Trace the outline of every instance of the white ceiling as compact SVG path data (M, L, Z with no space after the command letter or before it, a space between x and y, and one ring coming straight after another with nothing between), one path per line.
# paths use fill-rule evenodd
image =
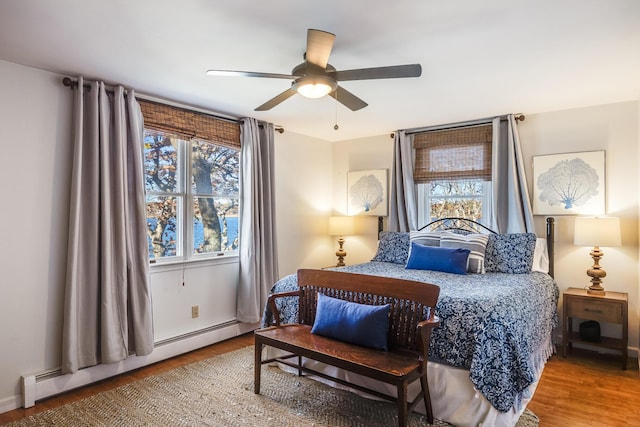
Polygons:
M319 1L289 0L179 0L0 0L0 59L68 75L122 84L142 93L238 117L251 116L283 126L287 130L331 141L385 134L395 130L474 119L513 112L533 113L640 99L640 0L327 0ZM268 112L254 112L254 108L289 87L289 80L239 77L215 77L204 75L207 68L287 73L302 60L308 27L324 30L337 35L329 62L339 70L416 63L423 65L422 77L414 78L342 82L343 87L368 102L369 106L354 113L328 97L313 101L296 95ZM340 130L334 130L336 114Z

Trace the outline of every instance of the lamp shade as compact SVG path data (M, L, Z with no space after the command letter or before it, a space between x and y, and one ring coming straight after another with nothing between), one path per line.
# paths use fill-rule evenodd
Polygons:
M584 246L601 246L608 247L621 245L621 235L619 218L615 217L578 217L575 219L574 242L575 245Z
M329 234L334 236L338 236L353 235L355 229L354 218L347 216L333 216L329 218Z
M298 79L294 82L293 87L298 93L308 98L320 98L330 93L336 89L336 81L322 75L317 76L304 76Z
M305 97L314 99L316 98L320 98L326 95L331 92L331 87L323 83L309 83L302 85L297 88L297 92Z

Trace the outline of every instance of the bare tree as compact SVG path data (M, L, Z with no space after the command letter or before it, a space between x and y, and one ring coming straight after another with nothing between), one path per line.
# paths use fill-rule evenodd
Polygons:
M168 193L174 192L176 188L177 154L170 138L160 133L155 133L145 139L145 183L147 190L151 190ZM155 258L175 253L175 218L176 212L175 199L167 197L157 197L152 201L147 203L147 218L155 218L155 224L149 224L148 232L151 241L153 254ZM173 240L169 237L169 241L165 241L165 237L174 235Z
M436 181L430 183L430 194L432 195L430 209L432 220L433 218L460 217L476 220L480 220L482 216L482 209L481 182L474 180L452 180L450 181Z
M192 174L190 183L192 193L196 195L194 200L193 223L201 222L203 227L203 243L193 250L199 252L211 252L237 248L237 238L229 243L227 234L228 230L226 216L236 214L238 210L238 182L239 154L236 150L203 141L191 141L191 150ZM148 230L154 257L158 257L175 255L176 247L175 237L176 233L177 197L171 196L174 192L178 197L178 148L179 140L159 132L147 132L145 139L145 164L146 190L162 194L147 200Z
M226 215L230 212L237 212L238 178L238 167L239 157L237 151L229 148L201 141L193 142L192 155L193 182L195 186L195 193L201 196L197 197L197 203L204 230L204 239L203 244L199 251L208 252L224 250L228 249ZM231 203L216 203L216 197L221 197L226 201L231 201ZM207 198L203 195L212 195Z

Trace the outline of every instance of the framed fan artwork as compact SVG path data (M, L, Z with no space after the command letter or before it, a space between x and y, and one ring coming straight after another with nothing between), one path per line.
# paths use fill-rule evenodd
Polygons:
M348 172L347 178L348 216L359 215L386 216L388 212L387 177L387 169L371 170Z
M605 151L593 151L589 152L583 152L533 156L533 210L535 215L600 215L605 214Z

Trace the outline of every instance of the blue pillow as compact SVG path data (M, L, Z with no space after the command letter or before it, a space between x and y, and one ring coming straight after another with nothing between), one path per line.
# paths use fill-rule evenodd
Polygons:
M369 305L356 303L334 298L318 293L316 316L311 333L326 336L339 340L380 350L388 350L388 320L390 308L390 304L382 305Z
M399 232L383 231L380 235L380 239L377 251L372 261L387 262L406 265L409 247L409 239L410 237L408 232Z
M411 245L411 249L405 269L431 270L464 275L467 271L467 262L470 253L470 249L456 248L436 247L423 245L413 242Z
M494 234L490 235L486 246L485 267L487 272L492 272L516 274L531 273L536 243L536 235L533 233L511 233L509 234Z

